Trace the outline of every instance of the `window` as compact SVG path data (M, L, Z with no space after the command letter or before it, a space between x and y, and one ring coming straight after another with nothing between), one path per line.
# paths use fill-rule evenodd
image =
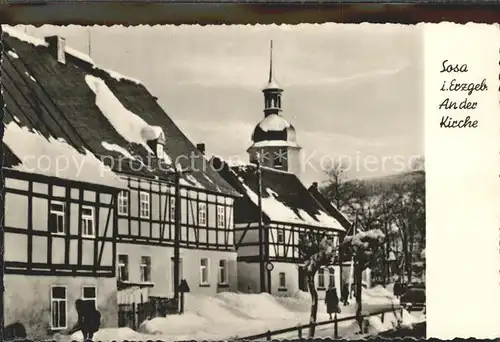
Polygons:
M50 207L49 230L52 234L65 234L65 204L61 202L50 202Z
M225 207L221 206L218 206L217 209L217 227L220 228L224 228L225 226Z
M143 218L149 218L150 216L150 202L149 193L144 192L140 192L140 217Z
M279 275L279 287L283 289L284 288L286 288L286 276L284 272L280 272Z
M219 284L226 284L228 283L227 270L227 260L223 259L222 258L219 262L219 266L218 281Z
M283 244L285 241L285 236L284 236L285 234L284 229L280 228L278 228L277 235L277 243Z
M175 199L174 197L170 197L170 218L172 221L175 220L175 214L176 210L175 205Z
M142 256L141 258L140 271L140 281L143 282L147 282L151 281L151 257L149 256Z
M87 237L94 237L95 235L94 224L95 226L94 208L92 207L86 206L82 206L81 213L82 236Z
M329 286L334 286L335 284L335 272L334 268L329 268Z
M96 301L97 297L96 292L96 286L92 285L84 285L86 286L82 286L82 300L87 301L93 301L94 305L95 307L96 305Z
M208 258L203 258L201 259L200 268L200 283L203 284L208 284L209 282L209 262Z
M285 150L281 149L279 149L277 153L276 151L274 154L274 165L277 167L281 167L284 165L284 161L287 159L286 152Z
M199 203L198 206L198 224L201 226L206 226L207 222L207 208L206 203Z
M128 255L118 255L118 279L122 281L127 281L129 280L128 271Z
M318 271L318 287L321 288L325 288L325 283L324 268L320 268Z
M128 215L129 209L128 211L129 201L129 191L123 191L118 194L118 213L124 215Z
M51 329L67 329L67 290L65 286L51 286L51 298L50 296L51 303Z

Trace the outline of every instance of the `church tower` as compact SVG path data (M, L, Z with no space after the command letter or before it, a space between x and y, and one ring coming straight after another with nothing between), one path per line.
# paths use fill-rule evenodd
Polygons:
M273 73L273 45L271 40L270 51L270 59L269 78L267 86L262 90L264 97L264 118L257 125L254 130L251 138L252 144L247 150L250 157L250 162L256 162L260 160L261 165L293 173L300 177L302 170L300 156L301 147L297 144L295 128L282 116L282 99L283 89L276 83Z

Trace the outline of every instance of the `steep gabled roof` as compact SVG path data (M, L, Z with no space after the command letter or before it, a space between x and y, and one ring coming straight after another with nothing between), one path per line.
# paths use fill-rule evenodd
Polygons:
M337 220L343 227L347 232L352 225L352 224L335 206L335 205L323 196L315 185L311 185L308 190L311 195L324 209L327 212Z
M4 96L7 108L4 122L7 128L11 122L16 121L20 127L25 127L29 130L35 130L46 138L63 139L75 149L83 153L87 149L116 172L165 180L172 180L171 172L175 162L184 169L190 169L190 173L183 176L182 185L205 189L210 191L233 196L239 195L217 172L208 167L208 162L157 103L156 98L150 94L143 84L112 71L103 69L95 65L90 57L66 47L65 63L60 63L45 41L9 29L3 36L4 53L2 66ZM166 158L160 160L154 157L146 141L160 131L164 133ZM143 137L142 142L133 137Z
M298 178L294 174L266 167L261 167L262 199L262 207L264 218L270 221L318 227L336 230L340 231L344 231L343 226L332 216L327 213L311 195ZM221 175L234 187L239 190L252 205L253 209L256 207L258 213L258 180L257 167L255 164L251 164L232 166L220 158L214 157L211 161L215 169L220 170Z

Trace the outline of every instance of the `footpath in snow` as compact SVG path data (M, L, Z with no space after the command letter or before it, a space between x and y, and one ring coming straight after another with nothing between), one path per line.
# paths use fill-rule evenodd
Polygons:
M141 324L137 332L127 328L102 329L95 335L94 340L110 341L115 340L159 340L168 341L191 340L216 340L242 337L295 326L308 324L311 300L309 294L304 292L297 292L295 296L289 297L274 297L266 293L258 294L245 294L225 292L212 297L198 294L186 294L185 314L154 318ZM399 306L398 301L388 291L381 287L376 287L363 292L363 312L373 312ZM378 316L369 318L370 326L369 330L372 334L391 329L398 322L400 310L396 310L396 314L390 313L386 314L383 324ZM339 322L339 336L347 338L354 336L358 330L356 321ZM317 328L317 337L333 337L333 324ZM356 308L354 301L348 306L341 306L342 311L337 317L355 316ZM325 306L324 301L320 300L318 310L318 321L325 321L329 319ZM403 319L404 324L410 325L417 320L404 310ZM297 332L292 332L275 338L290 338L297 337ZM81 332L70 336L71 340L82 340ZM307 329L303 329L303 335L307 337Z

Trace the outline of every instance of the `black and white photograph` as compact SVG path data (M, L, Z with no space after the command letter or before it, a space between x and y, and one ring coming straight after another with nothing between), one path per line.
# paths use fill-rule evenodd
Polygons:
M166 341L205 340L257 341L304 338L361 339L372 337L426 337L426 185L424 145L423 26L356 24L302 24L298 25L178 26L2 26L2 95L5 102L2 146L4 257L4 340L24 339L65 341L159 340Z

